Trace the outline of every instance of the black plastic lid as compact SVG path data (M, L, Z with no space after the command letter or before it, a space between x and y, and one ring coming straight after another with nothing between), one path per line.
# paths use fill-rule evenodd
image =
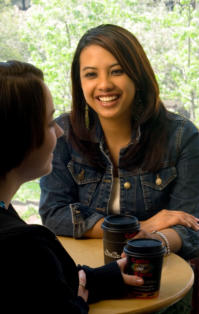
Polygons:
M143 256L156 255L164 255L165 251L165 247L163 245L161 241L154 239L133 239L128 241L124 248L124 252L129 255L136 254Z
M127 215L109 215L104 218L104 222L102 224L102 228L108 230L112 231L129 230L134 229L138 230L140 229L140 225L138 220L135 216Z

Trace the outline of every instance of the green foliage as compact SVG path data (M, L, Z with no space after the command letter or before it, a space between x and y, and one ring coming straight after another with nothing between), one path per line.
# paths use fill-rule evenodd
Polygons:
M158 1L148 0L80 0L53 0L49 1L43 0L33 0L31 8L26 11L19 12L16 7L10 7L11 0L0 1L0 6L4 4L4 9L0 14L0 27L5 30L0 35L0 39L4 44L0 52L0 59L14 58L32 62L44 71L46 82L52 91L57 115L66 110L70 109L71 97L70 74L70 67L74 51L79 40L85 31L102 23L111 23L120 25L128 29L135 34L145 49L155 71L161 89L161 97L166 103L172 100L179 104L179 107L186 109L192 119L197 122L199 98L198 73L199 55L198 51L199 41L198 33L199 23L199 0L196 0L196 10L189 0L175 1L174 10L167 9L165 0Z
M35 181L28 182L23 184L20 188L15 195L13 199L21 202L26 203L27 200L32 201L39 201L40 193L39 180L35 180Z
M0 51L0 60L5 61L5 60L14 59L23 60L28 58L29 54L26 42L22 42L21 37L19 31L20 28L23 28L23 19L21 19L21 15L16 7L11 6L11 1L7 0L8 1L0 1L0 30L1 28L0 37L1 48Z
M11 6L12 2L11 0L0 0L0 9L3 10L6 8L7 8Z
M21 218L26 221L32 216L36 216L37 219L41 218L40 217L38 213L38 208L29 205L27 208L27 209L22 215L21 213Z

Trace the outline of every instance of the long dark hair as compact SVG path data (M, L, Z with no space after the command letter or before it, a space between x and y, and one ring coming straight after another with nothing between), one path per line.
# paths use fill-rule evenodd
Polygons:
M46 99L42 71L28 63L11 60L6 62L0 62L0 115L1 119L0 128L0 143L1 147L0 162L0 177L5 176L10 170L19 166L29 152L35 148L39 147L44 142L44 127L46 116Z
M72 87L71 134L70 138L80 150L86 154L91 163L95 164L102 168L102 164L98 150L96 147L91 148L92 142L92 132L95 128L97 119L97 114L89 107L89 115L90 127L88 131L85 122L85 108L86 104L81 86L80 75L80 54L85 47L92 45L98 45L107 50L116 58L126 74L131 78L135 85L136 91L135 98L132 107L132 125L136 130L140 125L141 133L140 141L129 149L124 157L124 163L119 165L126 169L133 169L139 167L146 170L155 171L159 167L165 149L166 135L166 110L162 102L159 97L159 87L150 63L142 47L135 36L127 30L119 26L109 24L105 24L91 29L86 32L80 40L76 49L73 60L71 71Z

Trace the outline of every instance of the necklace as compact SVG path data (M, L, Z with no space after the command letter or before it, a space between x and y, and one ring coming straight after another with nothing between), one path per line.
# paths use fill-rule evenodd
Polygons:
M5 208L6 208L5 203L4 201L0 201L0 207Z

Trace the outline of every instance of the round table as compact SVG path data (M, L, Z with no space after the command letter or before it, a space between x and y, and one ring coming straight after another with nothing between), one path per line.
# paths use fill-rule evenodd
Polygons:
M161 309L178 301L185 296L187 292L191 289L194 279L194 275L191 267L186 261L177 255L173 253L164 258L160 290L159 296L151 299L140 299L132 298L130 299L126 298L114 300L105 300L89 305L90 309L88 314L111 314L150 313ZM104 264L103 247L103 241L100 239L75 239L67 237L58 237L61 243L77 264L86 265L93 267L97 267Z

